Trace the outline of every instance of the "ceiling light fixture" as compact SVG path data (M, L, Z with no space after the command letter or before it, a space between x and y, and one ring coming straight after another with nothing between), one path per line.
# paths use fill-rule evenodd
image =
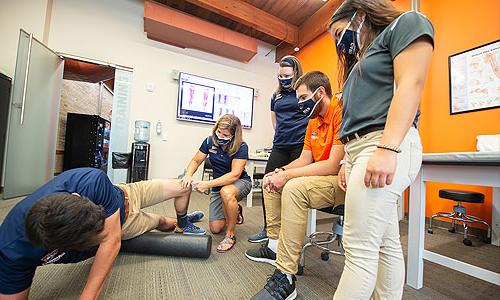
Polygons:
M301 49L299 47L295 47L294 50L296 52L297 52Z

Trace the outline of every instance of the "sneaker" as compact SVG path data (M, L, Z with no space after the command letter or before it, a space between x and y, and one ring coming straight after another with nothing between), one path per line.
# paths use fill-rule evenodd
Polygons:
M292 274L292 283L290 284L286 274L282 273L280 270L276 269L273 275L268 278L266 284L262 290L261 290L250 299L253 300L291 300L297 298L297 293L295 285L296 277Z
M245 256L249 259L253 261L267 263L276 266L276 253L270 249L267 245L266 243L259 248L249 249L245 252Z
M181 228L177 226L176 225L174 233L180 233L188 235L205 235L206 231L205 229L200 228L189 222L188 223L185 227Z
M187 213L187 218L188 222L193 223L198 222L202 220L204 216L204 213L201 211L195 211L188 214Z
M267 232L265 228L264 229L257 233L248 237L248 241L252 243L258 243L266 241L266 242L268 241Z

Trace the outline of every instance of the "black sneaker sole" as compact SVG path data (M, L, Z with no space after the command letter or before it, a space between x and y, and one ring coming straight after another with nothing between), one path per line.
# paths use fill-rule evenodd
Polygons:
M271 259L265 258L261 258L253 257L249 255L245 252L245 256L249 259L256 262L266 263L271 265L275 267L276 267L276 261ZM291 298L289 299L293 299L295 298Z
M297 295L297 292L295 288L294 291L284 300L291 300L296 299Z
M248 242L255 243L267 242L268 240L267 236L266 238L263 238L255 240L248 239Z

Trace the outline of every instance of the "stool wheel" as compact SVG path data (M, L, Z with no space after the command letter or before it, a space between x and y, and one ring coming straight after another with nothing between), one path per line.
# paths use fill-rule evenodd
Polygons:
M470 239L466 238L464 240L463 238L463 243L467 246L472 246L472 241Z
M329 259L329 253L327 252L322 252L320 257L322 257L320 258L324 261L328 261Z
M303 274L304 271L304 267L303 266L299 264L298 266L298 270L296 275L300 275L299 276Z
M426 231L430 234L433 234L433 229L430 228Z
M454 228L450 228L447 230L451 233L455 233L456 231L456 229Z

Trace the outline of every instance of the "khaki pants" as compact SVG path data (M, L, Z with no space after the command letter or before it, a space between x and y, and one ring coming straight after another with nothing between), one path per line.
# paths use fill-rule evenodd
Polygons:
M160 222L161 216L153 213L144 212L141 209L157 204L166 200L164 190L163 184L161 180L148 180L144 181L126 184L120 184L119 187L125 190L129 197L129 215L122 227L122 240L130 239L156 228Z
M281 192L270 192L264 191L264 198L266 210L267 230L268 237L272 239L279 239L277 258L276 262L279 269L283 272L296 275L298 267L298 262L305 237L308 218L308 209L313 207L317 209L332 206L336 206L344 203L345 194L338 186L338 176L309 176L303 177L295 178L287 182Z
M373 132L351 141L346 144L346 173L347 187L343 243L345 251L345 264L338 287L333 299L382 299L386 300L401 299L403 290L405 275L404 259L400 241L397 208L397 200L415 178L421 166L422 154L422 148L418 131L412 127L401 144L401 153L397 154L397 166L392 184L381 188L367 188L364 183L364 178L368 162L377 148L376 145L382 137L382 131Z

